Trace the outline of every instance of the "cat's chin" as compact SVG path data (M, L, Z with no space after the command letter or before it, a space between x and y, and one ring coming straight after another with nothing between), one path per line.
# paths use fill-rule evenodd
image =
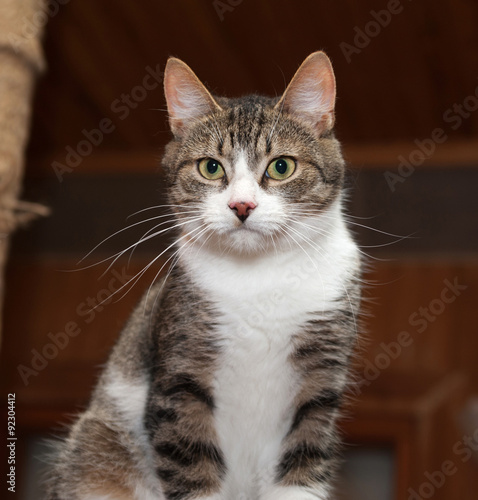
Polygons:
M222 255L232 255L257 256L271 251L273 244L271 236L258 229L243 227L238 227L225 232L219 232L208 238L206 242L197 241L197 243L200 247L204 242L204 247L210 251Z
M227 247L228 251L240 254L258 254L268 250L270 239L269 237L269 243L266 236L263 232L256 229L240 227L229 232L221 237L222 246Z

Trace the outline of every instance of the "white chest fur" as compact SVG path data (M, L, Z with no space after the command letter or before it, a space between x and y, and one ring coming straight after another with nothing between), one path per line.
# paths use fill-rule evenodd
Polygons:
M239 500L256 498L272 484L282 441L288 430L293 417L293 401L298 389L299 377L288 359L293 347L290 339L307 320L333 307L333 302L345 293L344 284L356 262L356 249L343 224L338 223L335 235L317 241L317 246L307 248L307 253L301 247L291 248L256 259L240 259L229 256L212 257L207 250L185 249L183 260L191 275L220 313L218 335L223 349L214 387L216 428L228 470L222 498Z

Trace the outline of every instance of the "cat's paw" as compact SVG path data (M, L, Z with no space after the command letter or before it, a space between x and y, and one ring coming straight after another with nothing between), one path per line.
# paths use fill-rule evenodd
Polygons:
M260 500L327 500L330 498L328 492L325 488L316 488L286 487L280 487L276 486L267 491L262 495Z

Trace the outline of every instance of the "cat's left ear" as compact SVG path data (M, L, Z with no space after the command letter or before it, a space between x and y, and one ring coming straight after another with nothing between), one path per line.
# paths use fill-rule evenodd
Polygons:
M182 61L176 58L169 58L166 65L164 76L164 90L168 109L170 126L172 131L175 136L182 136L187 128L195 120L201 117L221 109L217 103L189 66Z
M324 52L318 51L308 56L297 71L275 108L283 110L305 121L316 129L318 135L332 129L335 119L334 113L336 92L335 78L330 60Z

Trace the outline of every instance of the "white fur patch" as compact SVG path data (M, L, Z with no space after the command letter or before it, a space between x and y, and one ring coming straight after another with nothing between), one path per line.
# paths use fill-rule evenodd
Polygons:
M298 377L288 359L292 349L291 339L306 321L336 307L335 301L346 293L344 285L357 264L357 250L344 224L338 200L328 211L323 221L315 221L327 229L321 236L316 231L307 235L314 245L292 243L277 251L253 255L221 254L211 255L209 250L202 247L184 248L183 260L191 276L221 313L218 338L223 348L222 363L215 376L214 396L216 405L215 418L220 447L224 454L228 471L223 486L223 499L262 499L261 493L271 492L275 478L275 468L280 457L280 447L293 419L293 400L298 390ZM276 490L264 498L291 500L326 499L325 493L309 493L305 490L291 489L287 491ZM298 227L297 231L307 232Z
M131 430L142 431L144 414L149 387L145 378L127 379L119 369L113 367L108 370L108 381L105 386L105 390L107 394L111 399L118 411L128 423Z
M322 488L313 491L307 488L291 487L283 488L277 487L273 487L261 497L261 500L327 500L329 497L328 489Z
M257 198L259 194L259 187L250 170L247 163L246 157L244 152L241 152L237 160L234 164L234 172L228 189L226 190L229 197L229 203L234 202L251 202L257 205Z
M163 493L158 493L158 489L156 487L156 491L154 491L150 489L138 484L136 488L135 489L135 500L165 500L165 497Z

